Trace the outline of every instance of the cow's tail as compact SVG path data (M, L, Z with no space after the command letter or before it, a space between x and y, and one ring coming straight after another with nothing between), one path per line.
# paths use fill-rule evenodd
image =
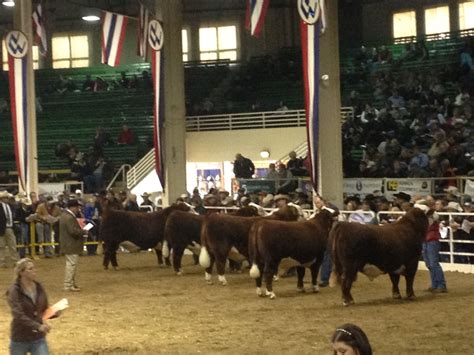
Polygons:
M209 253L207 249L208 248L207 243L207 223L205 220L202 225L201 232L201 244L202 246L200 251L199 260L201 267L205 268L209 268L211 265L211 258Z
M340 253L338 246L340 234L339 232L340 224L335 224L331 231L328 246L330 252L333 265L332 266L332 270L330 278L329 283L331 287L335 286L337 284L341 284L341 279L343 271L343 267L341 262L339 253Z
M251 228L249 232L249 260L252 265L249 272L250 277L256 279L260 277L261 273L258 267L258 238L260 227L258 227L258 223L254 223Z

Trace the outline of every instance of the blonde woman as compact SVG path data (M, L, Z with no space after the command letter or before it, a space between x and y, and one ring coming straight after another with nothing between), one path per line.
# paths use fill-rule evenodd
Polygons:
M18 355L30 353L33 355L42 355L49 354L48 346L45 337L50 330L50 326L42 320L42 316L48 307L48 301L46 293L42 285L36 281L37 276L35 266L32 260L27 258L23 258L16 263L15 270L15 281L10 287L7 293L8 302L11 309L13 318L11 324L10 355Z

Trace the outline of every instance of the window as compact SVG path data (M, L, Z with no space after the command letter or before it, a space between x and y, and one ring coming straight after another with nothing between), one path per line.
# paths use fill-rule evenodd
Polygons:
M183 62L187 62L189 60L189 56L188 35L187 36L188 31L184 29L182 31L182 58Z
M416 36L416 15L415 11L407 11L405 12L393 13L393 37L396 38L414 36Z
M437 7L433 8L425 9L425 34L428 35L432 34L448 32L450 31L449 8L448 6Z
M222 59L237 60L237 35L236 26L224 26L222 27L216 27L200 28L199 33L200 57L201 60L211 60Z
M3 40L2 43L2 67L4 71L8 71L8 52L7 52L5 40ZM35 69L35 70L39 68L39 53L38 46L34 46L32 47L33 55L33 69Z
M52 39L52 46L53 68L70 68L85 67L89 66L89 50L88 35L65 35L63 36L54 36Z
M461 3L459 5L459 28L460 30L464 30L474 28L474 1L469 1L471 2L467 2Z

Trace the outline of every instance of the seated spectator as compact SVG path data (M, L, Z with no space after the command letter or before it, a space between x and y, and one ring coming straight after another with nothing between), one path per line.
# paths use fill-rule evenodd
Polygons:
M297 152L291 151L289 154L290 159L287 163L287 167L290 172L291 172L293 176L307 176L308 174L303 164L303 160L301 158L297 158L296 153Z
M129 84L130 82L128 78L127 79L126 74L123 70L121 73L121 76L118 82L118 83L120 87L125 89L129 88Z
M89 91L90 92L94 91L95 83L91 78L91 76L92 75L88 74L86 75L86 79L83 84L82 89L83 92Z
M286 112L290 110L288 108L282 100L281 102L280 100L279 105L276 109L276 111L282 112Z
M419 40L416 45L416 58L419 60L424 61L429 59L429 52L426 46L426 44L424 40Z
M96 130L96 133L94 137L94 148L97 150L101 151L103 147L113 143L113 141L109 134L104 128L99 126Z
M392 59L392 54L390 50L387 46L383 45L384 46L381 46L379 51L378 52L378 62L381 64L391 63Z
M93 91L96 92L107 91L108 87L108 85L107 83L101 76L97 76L94 84L94 88Z
M133 145L134 143L134 135L130 128L129 128L127 124L123 124L122 126L122 130L118 138L117 143L120 145Z
M140 207L149 206L154 210L155 209L155 205L150 199L150 194L146 192L144 192L141 196L143 200L143 201L140 205Z
M128 88L128 89L135 90L138 88L138 77L135 73L129 81Z
M134 194L129 194L126 201L125 202L125 209L126 211L130 211L139 212L140 210L140 209L137 203L137 196Z
M292 174L283 163L279 162L277 165L278 181L277 190L277 194L287 194L290 192L294 191L297 187L297 182L294 178Z
M268 171L265 177L266 179L271 180L277 180L278 178L278 174L276 170L276 166L274 163L270 163L269 166Z

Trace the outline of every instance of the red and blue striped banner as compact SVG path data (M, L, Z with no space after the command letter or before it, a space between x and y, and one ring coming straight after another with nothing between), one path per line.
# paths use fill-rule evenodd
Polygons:
M125 37L126 28L128 20L126 16L103 11L102 28L102 63L111 66L118 66L120 62L121 53Z
M164 169L163 138L164 108L164 67L163 52L162 50L164 38L163 29L158 20L151 20L148 29L148 41L152 50L151 52L152 60L151 64L154 92L154 106L153 110L154 114L154 136L155 158L155 169L164 192L165 189L165 173Z
M246 27L250 32L252 36L259 36L264 24L266 14L269 4L269 0L247 0L246 17Z
M327 25L324 15L324 5L322 1L314 0L298 0L298 9L301 19L301 33L305 96L306 121L307 129L308 152L310 167L310 173L313 187L317 192L318 166L319 125L319 99L320 43L319 37L323 26ZM324 20L318 21L319 17Z
M28 159L29 159L27 147L28 141L28 107L29 105L27 91L27 63L28 41L25 35L19 31L10 31L6 37L6 44L8 55L9 77L10 95L13 130L17 171L21 188L26 191L26 183L28 176Z

